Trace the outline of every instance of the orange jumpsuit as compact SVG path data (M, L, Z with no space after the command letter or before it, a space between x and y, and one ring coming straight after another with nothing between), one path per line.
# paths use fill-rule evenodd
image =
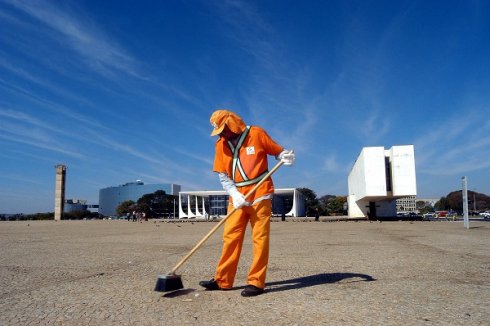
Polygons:
M246 228L249 220L252 228L253 252L253 260L248 274L247 283L263 289L265 285L266 273L268 263L269 251L270 219L272 212L272 196L274 188L271 178L263 182L259 188L246 200L253 205L243 207L231 215L225 223L223 238L223 245L222 254L217 267L214 279L222 289L228 289L232 287L237 269L243 243ZM277 156L284 149L274 141L270 137L262 128L256 126L246 127L236 146L228 142L223 138L219 138L215 146L215 157L213 171L220 173L225 173L234 181L237 188L245 196L267 172L268 168L267 155ZM227 211L232 211L233 207L230 199Z

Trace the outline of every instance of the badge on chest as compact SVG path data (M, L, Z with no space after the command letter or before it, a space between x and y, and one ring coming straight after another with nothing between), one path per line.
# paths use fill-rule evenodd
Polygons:
M249 155L253 155L255 154L255 150L254 146L248 146L250 147L246 147L246 154Z

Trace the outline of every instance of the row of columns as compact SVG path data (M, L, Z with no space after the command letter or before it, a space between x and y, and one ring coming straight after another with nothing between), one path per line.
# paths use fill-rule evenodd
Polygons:
M191 195L188 194L187 197L187 212L184 212L183 208L182 207L182 197L183 196L179 195L179 218L205 218L210 214L206 211L205 204L205 197L196 196L192 196L194 198L196 198L195 203L195 213L192 211L190 203L191 203L191 199ZM201 198L201 209L199 206L199 198Z
M209 214L206 210L205 203L207 196L203 196L187 194L179 194L179 218L200 218L204 219L208 218ZM305 204L303 199L302 201L302 194L294 188L292 196L293 200L292 207L290 211L285 213L286 216L290 216L295 217L299 216L305 213ZM187 196L187 206L186 211L184 211L182 198L186 198L182 196ZM191 207L192 199L196 199L194 201L195 203L193 208Z

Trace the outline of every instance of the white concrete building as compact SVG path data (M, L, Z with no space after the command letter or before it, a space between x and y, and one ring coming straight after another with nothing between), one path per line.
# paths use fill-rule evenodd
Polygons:
M363 148L348 176L348 215L353 218L364 217L374 218L379 217L392 217L396 216L396 199L411 196L416 196L416 179L414 149L413 145L408 145L404 146L394 146L387 151L382 147L367 147Z
M396 209L397 213L418 213L416 206L416 196L407 196L409 197L405 197L397 199L396 200Z
M179 193L178 214L179 218L189 218L206 219L214 217L225 216L227 212L228 194L223 190L219 191L182 191ZM284 214L284 216L296 217L305 215L305 202L304 197L296 188L288 188L284 189L275 189L273 200L273 215L280 216Z

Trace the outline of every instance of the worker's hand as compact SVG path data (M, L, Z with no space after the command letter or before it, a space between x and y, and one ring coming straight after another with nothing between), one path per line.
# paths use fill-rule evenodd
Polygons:
M278 155L278 159L282 161L284 165L289 166L293 165L295 160L295 157L294 150L284 150Z
M248 206L251 204L250 203L246 201L245 196L236 189L237 188L233 188L231 189L230 189L229 193L232 198L233 206L237 209L238 209L244 206Z

